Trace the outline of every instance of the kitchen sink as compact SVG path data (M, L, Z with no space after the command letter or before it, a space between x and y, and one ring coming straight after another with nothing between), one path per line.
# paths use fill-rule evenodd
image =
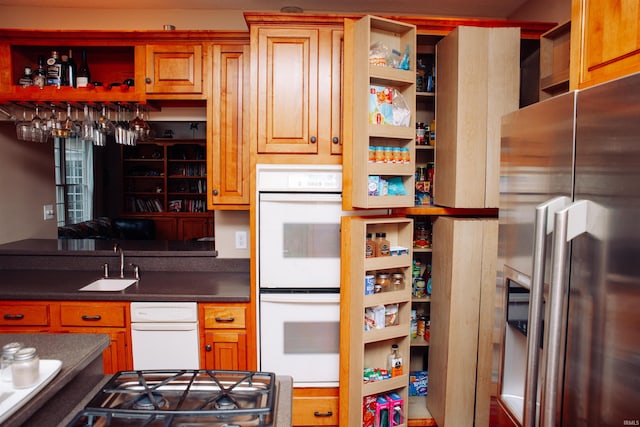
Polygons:
M101 291L105 292L112 291L121 291L134 284L137 283L137 279L119 279L103 278L95 281L79 289L79 291Z

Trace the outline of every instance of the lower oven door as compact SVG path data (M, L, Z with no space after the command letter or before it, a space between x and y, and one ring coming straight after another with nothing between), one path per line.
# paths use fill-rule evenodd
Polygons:
M339 289L332 293L260 293L260 370L293 377L295 386L320 387L337 387L339 378L339 334L340 306Z

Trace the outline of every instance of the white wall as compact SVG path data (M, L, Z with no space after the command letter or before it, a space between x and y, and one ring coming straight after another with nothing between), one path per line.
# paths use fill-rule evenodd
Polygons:
M52 143L41 144L32 142L18 141L15 135L15 127L13 122L0 122L0 244L28 238L57 238L57 226L55 220L44 221L43 216L43 207L46 203L55 205L55 175L53 147Z
M230 31L239 30L244 31L248 30L241 10L183 9L119 9L43 8L17 7L0 6L0 28L55 29L80 30L84 29L99 30L162 30L164 24L170 24L175 26L177 30L221 30Z
M250 241L249 211L214 211L215 235L215 245L219 258L250 258ZM247 237L247 249L235 249L235 236L237 231L245 232Z
M571 0L529 0L508 18L515 20L524 20L562 23L571 19Z

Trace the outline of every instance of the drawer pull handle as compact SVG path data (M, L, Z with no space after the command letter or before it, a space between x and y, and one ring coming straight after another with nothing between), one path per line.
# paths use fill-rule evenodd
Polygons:
M4 314L4 319L7 320L22 320L24 317L24 315L22 314Z
M316 411L314 411L314 416L317 417L329 417L333 416L333 412L331 411L323 412L323 413Z
M101 316L99 315L92 315L94 316L88 315L82 315L82 320L87 321L97 321L101 320Z
M224 323L230 323L235 321L235 318L233 317L223 318L219 317L215 317L215 321L217 322Z

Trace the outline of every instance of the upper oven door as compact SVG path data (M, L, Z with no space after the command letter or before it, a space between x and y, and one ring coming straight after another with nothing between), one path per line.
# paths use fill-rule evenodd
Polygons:
M259 193L259 246L258 263L259 287L264 288L338 288L340 284L340 237L341 195L336 193Z

